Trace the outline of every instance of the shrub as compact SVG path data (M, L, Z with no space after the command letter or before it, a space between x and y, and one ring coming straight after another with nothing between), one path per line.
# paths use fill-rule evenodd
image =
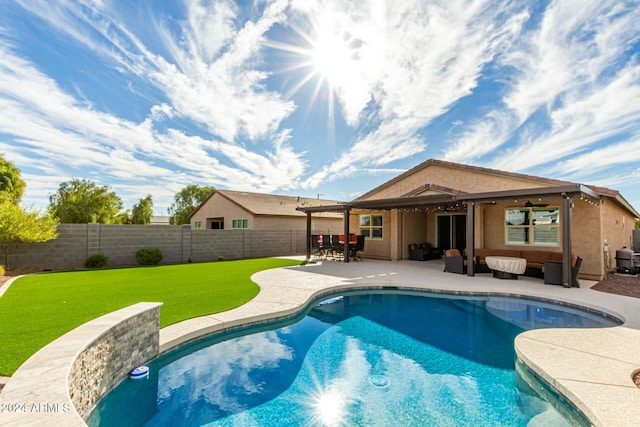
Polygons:
M226 260L224 258L224 256L220 255L222 256L218 256L218 261L222 261Z
M102 254L98 253L91 255L85 260L84 266L87 268L100 268L104 267L108 264L109 260L110 259L106 256Z
M158 265L163 258L162 252L159 249L150 247L149 247L139 249L136 253L136 259L139 264L144 265Z

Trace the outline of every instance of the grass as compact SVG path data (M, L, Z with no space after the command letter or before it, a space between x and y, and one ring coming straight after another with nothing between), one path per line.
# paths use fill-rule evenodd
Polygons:
M0 299L0 375L9 376L34 353L45 345L80 325L108 313L139 302L163 302L160 313L160 326L163 327L189 318L216 313L238 307L255 297L260 289L250 279L251 275L262 270L285 266L300 265L300 261L271 258L246 260L161 266L35 274L17 279Z

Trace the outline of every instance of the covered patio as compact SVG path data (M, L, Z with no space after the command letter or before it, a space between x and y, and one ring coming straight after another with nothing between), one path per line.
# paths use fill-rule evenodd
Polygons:
M307 214L306 229L307 234L306 245L306 257L311 259L312 214L323 212L338 212L343 214L344 235L348 236L351 232L350 216L352 211L390 211L398 213L403 212L445 212L450 211L461 212L465 215L466 233L465 243L467 263L467 276L475 276L474 261L477 233L481 236L486 232L478 221L476 212L483 205L495 205L501 203L516 203L533 200L538 202L551 201L556 203L560 201L561 208L560 223L562 259L562 276L563 286L570 287L571 280L572 242L572 225L574 201L579 200L598 207L602 202L602 196L591 188L581 184L570 184L541 187L472 193L462 192L452 192L448 194L407 195L400 197L382 198L370 200L357 199L350 202L333 205L306 207L298 207L297 209ZM410 242L403 241L402 236L395 235L398 247L405 246ZM349 262L349 257L345 257L343 262Z

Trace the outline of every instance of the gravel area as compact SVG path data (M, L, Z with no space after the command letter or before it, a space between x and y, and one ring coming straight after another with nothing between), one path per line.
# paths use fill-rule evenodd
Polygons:
M591 289L603 292L616 294L638 298L640 298L640 276L619 274L610 272L605 280L601 281L594 285Z

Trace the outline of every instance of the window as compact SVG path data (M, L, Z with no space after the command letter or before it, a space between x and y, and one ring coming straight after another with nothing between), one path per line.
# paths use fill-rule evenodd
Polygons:
M247 229L248 227L248 220L246 219L239 219L235 220L232 220L232 228L235 229Z
M360 234L366 236L365 239L382 239L383 235L382 234L382 215L360 215Z
M201 221L195 221L195 229L200 229L202 225Z
M505 241L507 245L555 246L559 246L559 207L527 207L523 208L507 208L505 211L505 222L506 226Z

